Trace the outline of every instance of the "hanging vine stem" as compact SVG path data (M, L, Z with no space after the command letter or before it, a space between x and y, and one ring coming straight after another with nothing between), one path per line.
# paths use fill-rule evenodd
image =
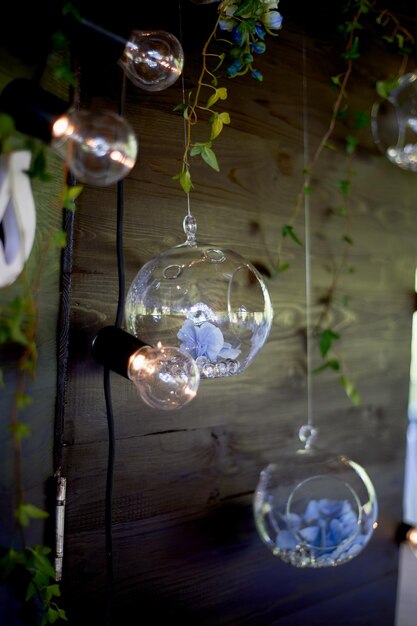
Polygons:
M59 222L62 217L61 207L75 209L75 200L82 191L82 186L69 187L63 183L61 195L53 203L54 216L49 225L38 254L38 261L34 275L29 277L26 265L20 276L21 293L7 307L3 307L0 337L0 343L13 343L22 347L22 353L18 359L16 388L10 411L9 427L12 435L14 486L15 490L14 503L15 529L11 546L0 554L0 568L2 581L7 582L8 577L17 569L22 568L26 574L21 580L27 587L24 591L25 602L35 601L35 610L42 612L41 625L55 622L59 619L66 620L65 611L56 604L56 598L60 596L60 590L55 578L55 571L48 557L51 548L40 545L28 546L24 529L34 520L47 518L49 513L26 501L23 479L23 459L22 440L30 436L30 429L20 418L21 412L32 402L32 398L26 393L28 376L35 377L37 365L37 349L36 342L39 320L39 302L42 277L47 259L52 249L65 247L65 233L61 230ZM67 167L63 170L64 181L67 180ZM42 174L47 173L42 168Z
M347 88L353 69L353 61L359 57L358 48L359 41L354 31L361 29L360 18L365 15L371 10L378 13L376 23L387 29L392 23L391 35L382 37L391 44L397 41L399 49L405 53L402 59L398 74L400 76L404 73L408 60L408 49L404 46L405 42L415 44L415 39L407 28L403 27L396 16L386 9L377 12L377 1L363 0L359 2L359 7L350 24L350 32L343 56L347 61L347 66L345 72L332 78L332 83L339 87L338 95L332 109L332 115L328 127L319 143L306 171L303 181L302 187L297 196L293 211L287 224L283 227L280 240L277 249L277 260L275 274L288 268L288 264L281 261L285 238L289 236L295 243L302 244L294 232L294 226L303 202L304 193L311 193L311 184L314 170L324 149L327 145L334 131L337 119L342 109L342 105L347 93Z
M218 114L212 109L212 105L219 100L225 100L227 97L227 88L216 89L217 80L213 73L208 69L207 62L207 57L217 57L222 62L225 55L216 55L208 53L208 49L216 34L222 15L218 15L215 25L203 47L202 54L202 68L197 82L197 86L191 103L178 105L174 110L183 110L183 114L185 121L185 141L184 150L182 158L182 167L181 172L172 178L178 179L183 190L188 194L193 186L191 178L189 162L189 155L194 156L200 154L203 159L212 169L219 171L217 160L215 154L211 148L212 142L220 133L224 124L230 123L230 117L228 113L222 113ZM206 142L202 142L192 145L191 132L191 127L197 123L198 119L197 110L205 111L213 114L210 140ZM200 98L202 87L207 87L213 91L212 95L208 100L205 106L200 105ZM206 75L212 76L213 85L205 82L204 79Z
M277 10L279 0L222 0L218 9L218 15L213 28L202 49L202 66L194 95L190 92L188 105L183 94L183 103L176 106L174 110L182 111L185 122L185 137L181 171L171 178L178 180L184 192L188 195L193 185L190 172L189 157L200 156L205 163L216 171L220 171L216 155L212 148L213 141L220 135L224 126L231 123L229 112L217 112L213 107L219 100L224 101L228 98L227 87L218 87L218 80L215 73L223 64L226 54L209 53L209 48L215 38L217 42L224 42L230 46L230 55L233 61L227 68L226 73L229 78L243 75L250 71L254 80L263 81L263 74L253 66L254 54L263 54L266 49L265 37L267 33L276 36L273 31L281 29L282 17ZM197 124L199 111L209 114L210 136L208 140L192 143L191 128ZM233 41L216 37L218 28L231 32ZM218 60L217 66L211 70L207 64L210 57ZM205 103L201 104L203 88L208 88L209 94ZM208 76L210 82L205 82Z
M343 105L347 92L347 86L351 77L355 59L359 58L359 39L355 31L361 29L360 18L371 10L376 12L376 2L371 2L367 0L360 0L355 3L358 7L351 21L345 23L344 29L349 35L343 56L348 63L344 72L332 78L332 83L339 88L338 94L333 106L331 118L328 126L304 172L303 186L297 195L292 215L288 223L282 228L281 237L277 248L278 258L273 275L290 267L287 263L282 263L282 254L285 238L288 237L300 246L302 243L294 231L294 226L305 196L311 194L311 186L314 170L325 147L330 147L329 141L334 131L337 119L341 116ZM329 368L339 373L339 380L352 403L357 406L360 402L360 395L353 384L343 371L339 359L330 357L329 353L333 347L334 341L340 339L340 335L330 328L325 326L343 270L346 265L349 254L349 246L353 243L349 235L345 234L342 238L345 244L340 261L334 266L331 282L325 294L320 301L323 307L314 326L313 335L317 337L323 364L315 370L317 372ZM376 22L385 28L393 25L390 36L383 37L390 43L397 43L400 50L404 54L399 71L400 76L405 70L409 52L404 45L405 41L414 44L414 39L409 31L402 26L397 18L391 13L385 10L379 13ZM346 152L349 156L346 178L339 182L344 198L344 213L349 221L349 213L346 209L346 202L350 185L352 157L358 142L357 138L349 136L346 140Z

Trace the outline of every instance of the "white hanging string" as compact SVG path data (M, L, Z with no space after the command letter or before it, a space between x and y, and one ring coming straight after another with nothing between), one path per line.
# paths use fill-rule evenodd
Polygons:
M307 423L300 428L299 436L306 448L310 448L317 433L317 430L314 425L313 395L312 374L312 328L311 319L312 297L311 260L310 204L310 195L307 188L307 183L309 179L309 139L308 116L307 69L307 57L305 43L305 36L303 32L302 45L302 95L303 117L303 155L304 177L304 201L305 241L305 273L306 277L305 284L306 310L306 357L307 399Z
M182 14L181 0L179 0L178 4L179 16L179 30L180 42L182 46L183 40ZM182 103L185 110L185 101L185 87L184 70L181 74L182 101ZM187 132L186 121L183 115L184 149L187 144ZM187 203L187 213L188 217L191 217L190 198L190 193L186 191ZM185 156L187 167L188 165L188 153Z
M310 223L310 196L305 187L304 192L305 243L305 262L306 284L306 350L307 372L307 407L308 425L313 427L313 408L312 377L311 373L312 369L311 330L311 293L312 289L311 284L311 246ZM309 163L308 104L307 83L307 64L304 33L303 35L302 50L302 69L303 79L302 83L303 99L303 153L304 175L306 182Z

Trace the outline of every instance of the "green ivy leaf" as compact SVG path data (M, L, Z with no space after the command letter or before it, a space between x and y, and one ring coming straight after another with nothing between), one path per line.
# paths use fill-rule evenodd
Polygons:
M350 245L353 245L353 241L351 237L348 235L343 235L341 239Z
M398 79L389 79L385 81L376 81L376 90L378 95L383 98L388 98L391 93L398 85Z
M338 379L341 384L345 390L346 394L354 406L359 406L361 401L360 393L358 391L355 387L352 381L351 381L344 375Z
M319 373L327 369L331 369L335 371L339 371L340 369L340 364L338 360L333 359L331 360L325 362L325 363L313 370L313 373Z
M175 112L178 111L182 112L186 109L186 105L182 103L178 104L173 108L174 113Z
M19 441L29 436L31 432L29 426L19 421L10 424L9 429L13 434L15 438Z
M31 518L36 519L44 519L48 517L48 513L37 507L35 505L22 503L20 504L15 512L15 516L21 525L25 527L29 525ZM28 549L32 552L35 552L31 549Z
M359 48L359 39L356 35L353 40L352 45L348 51L342 54L342 57L346 60L354 60L359 58L360 57Z
M345 149L346 150L346 154L351 155L354 153L359 143L359 139L358 138L354 136L349 135L345 137L346 146Z
M26 172L29 177L33 179L38 179L44 182L52 181L52 176L46 171L47 165L45 149L42 146L33 156L29 170Z
M16 406L18 410L22 410L33 402L33 398L21 392L17 392L15 395Z
M319 342L320 354L324 359L332 346L333 341L340 339L340 334L336 333L330 329L326 329L320 334L319 338Z
M189 170L185 170L172 177L174 181L175 180L179 180L180 185L184 192L187 194L191 191L193 184L192 186L192 181L191 176Z
M202 159L214 170L218 172L220 171L216 156L213 150L207 145L206 145L202 147L201 154Z
M83 185L76 185L70 186L66 185L63 190L62 199L62 207L73 212L76 208L75 202L83 190L84 189Z
M302 242L300 240L295 233L293 227L290 225L285 225L282 229L282 236L285 237L289 236L294 242L301 246L303 246Z
M218 100L226 100L228 96L227 89L228 88L222 87L221 88L217 88L214 92L209 98L206 105L206 108L210 109Z
M278 272L282 272L288 269L289 267L289 263L281 263L277 265L276 270Z
M7 139L10 136L15 132L15 124L13 118L9 115L5 113L0 113L0 136L1 140Z
M360 130L364 128L369 127L371 119L370 115L368 113L361 111L359 111L355 113L354 118L354 127L356 130Z
M346 197L349 195L350 189L350 180L346 179L345 179L337 181L339 182L339 186L341 190L343 195Z

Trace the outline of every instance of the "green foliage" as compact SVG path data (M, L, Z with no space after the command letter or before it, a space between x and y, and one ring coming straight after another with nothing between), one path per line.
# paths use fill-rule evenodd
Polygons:
M352 381L348 379L345 375L341 375L338 380L344 389L349 399L354 406L359 406L361 402L361 397L359 392L354 385Z
M319 339L319 343L320 353L323 358L325 358L331 348L334 341L340 339L340 335L330 329L324 329L320 334Z
M48 182L52 180L52 176L47 172L47 167L46 150L44 146L40 145L39 144L33 152L30 169L27 172L28 176L33 179L38 179L44 182Z
M285 239L285 237L290 237L297 245L302 246L303 246L302 242L301 241L296 234L294 230L293 226L287 224L283 226L282 231L282 235Z
M202 68L195 90L188 93L188 101L174 107L174 111L182 113L185 125L186 140L182 160L181 171L172 176L173 181L177 179L183 191L188 195L193 187L189 159L197 156L214 171L219 172L220 168L213 144L221 134L225 126L231 123L230 113L216 109L217 105L226 101L228 97L227 87L218 87L219 79L215 73L222 67L226 58L226 53L209 53L209 49L219 30L223 32L221 41L225 41L230 45L229 56L232 62L226 69L226 77L231 78L245 74L250 71L255 80L262 81L264 76L253 66L255 55L264 53L266 48L265 39L267 33L273 35L280 29L282 19L277 10L278 1L271 0L267 3L262 0L224 0L219 4L217 21L203 48L202 55ZM192 141L191 132L198 123L202 114L209 118L210 131L208 140ZM232 32L232 41L224 39L224 33Z
M398 78L391 78L384 81L380 80L376 82L376 91L379 96L383 98L388 98L393 90L398 86Z
M62 198L62 207L68 210L74 211L76 208L75 202L83 190L83 185L75 185L71 186L65 185L63 189Z
M39 623L43 626L54 623L59 620L67 621L66 612L57 605L55 599L61 596L60 589L55 579L55 571L48 557L51 551L46 546L36 545L32 547L26 547L18 550L13 548L4 551L0 559L0 582L5 583L13 576L17 576L26 584L25 601L33 603L35 609L39 613ZM30 517L41 517L42 511L31 505L25 505L32 508Z

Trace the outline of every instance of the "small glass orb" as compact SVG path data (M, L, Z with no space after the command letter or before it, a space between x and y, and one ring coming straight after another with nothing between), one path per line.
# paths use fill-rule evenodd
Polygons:
M189 403L196 395L199 385L200 378L198 368L191 357L177 348L163 346L159 343L156 347L146 346L138 350L130 359L128 369L128 375L130 379L136 386L139 394L146 404L156 409L169 410L180 408Z
M291 455L284 456L278 464L270 464L262 471L254 496L254 513L256 526L260 537L273 554L287 563L300 568L317 568L340 565L349 561L360 553L368 543L377 524L377 499L371 480L363 468L343 455L333 456L311 447L299 450Z
M372 110L371 125L374 141L386 157L393 163L403 169L417 172L417 73L410 73L400 77L397 85L385 100L375 103Z
M126 326L129 332L146 343L153 345L160 341L165 345L177 346L196 360L202 378L218 378L238 374L247 368L266 341L272 324L273 312L268 291L259 273L249 262L233 251L206 244L199 244L194 240L196 225L189 219L185 224L187 242L164 252L144 265L133 280L127 293L125 311Z
M122 117L113 112L105 112L77 111L73 110L57 119L52 128L53 139L52 146L65 160L69 168L79 181L95 186L105 186L110 185L124 178L133 168L137 159L138 146L135 134L128 122Z
M165 31L142 31L136 30L132 32L119 63L127 76L137 87L150 92L164 90L173 84L182 73L184 62L184 54L181 44L175 36Z

